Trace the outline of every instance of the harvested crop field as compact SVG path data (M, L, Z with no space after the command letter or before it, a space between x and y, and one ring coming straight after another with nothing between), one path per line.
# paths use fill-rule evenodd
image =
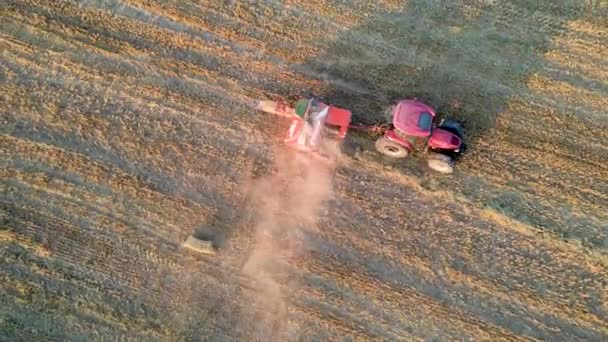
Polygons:
M0 341L79 340L200 341L385 340L535 340L608 341L608 59L608 4L604 1L434 1L412 0L345 1L91 0L74 1L6 0L0 7L1 206L0 211ZM376 155L372 139L353 132L343 148L344 164L334 171L297 167L280 143L288 122L251 109L252 100L303 97L314 92L328 102L352 109L356 123L381 123L383 110L398 98L416 97L464 122L469 149L451 176L429 172L423 159L411 158L395 164ZM214 241L216 255L195 253L181 246L191 234Z

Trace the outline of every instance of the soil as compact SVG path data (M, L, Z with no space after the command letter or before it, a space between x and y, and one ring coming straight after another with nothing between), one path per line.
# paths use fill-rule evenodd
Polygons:
M608 340L608 120L604 112L608 105L608 15L605 1L401 1L228 1L92 0L72 1L8 0L0 9L0 185L0 340L288 341L303 340ZM416 97L463 124L468 149L449 176L431 172L423 159L413 155L401 161L387 160L374 151L374 138L353 131L342 146L341 163L334 170L296 159L281 143L288 121L252 109L252 100L292 99L314 93L326 102L352 110L355 123L382 124L385 110L398 99ZM214 241L216 255L197 254L180 246L191 235Z

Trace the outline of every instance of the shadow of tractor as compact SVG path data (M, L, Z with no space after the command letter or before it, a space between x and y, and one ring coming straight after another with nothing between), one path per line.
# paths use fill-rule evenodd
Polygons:
M447 114L463 123L468 140L483 137L486 131L495 128L497 114L503 110L511 97L526 90L525 79L543 67L542 56L555 36L561 34L565 23L583 14L586 8L574 1L513 1L508 3L481 1L466 5L459 1L436 1L412 0L400 11L378 13L365 23L328 40L317 43L319 50L324 52L306 63L305 68L327 77L329 85L320 96L330 103L353 110L353 122L368 124L380 124L385 109L397 99L415 97L436 108L439 114Z

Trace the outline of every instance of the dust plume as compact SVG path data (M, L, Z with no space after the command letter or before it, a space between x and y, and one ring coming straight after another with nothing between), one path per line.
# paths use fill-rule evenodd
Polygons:
M305 241L303 231L316 230L317 221L326 203L333 195L331 174L335 165L327 165L306 155L283 149L277 152L273 167L274 171L271 175L253 181L250 185L249 202L256 214L253 231L255 241L249 257L243 267L243 273L253 280L255 291L249 304L253 311L240 320L249 322L249 331L253 330L255 340L292 340L294 331L289 331L287 313L288 296L296 290L297 285L288 280L289 260L303 253ZM339 147L328 148L334 159L339 159Z

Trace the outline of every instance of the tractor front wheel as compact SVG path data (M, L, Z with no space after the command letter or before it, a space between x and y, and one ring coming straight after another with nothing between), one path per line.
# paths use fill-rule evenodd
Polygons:
M454 162L452 158L446 155L437 153L430 153L427 161L429 168L435 171L448 174L453 172Z
M375 147L377 151L386 156L393 158L406 158L408 154L408 150L403 146L387 139L381 136L375 143Z

